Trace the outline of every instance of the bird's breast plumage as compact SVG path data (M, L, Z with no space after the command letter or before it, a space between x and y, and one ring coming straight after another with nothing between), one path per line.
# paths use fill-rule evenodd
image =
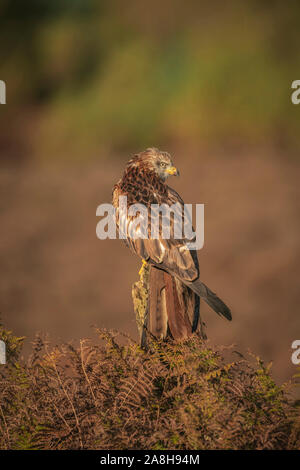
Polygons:
M148 171L144 168L139 168L135 166L127 168L122 178L118 184L119 194L127 196L127 204L128 206L139 203L148 207L152 204L160 204L167 201L168 189L167 185L162 181L159 178L153 171Z

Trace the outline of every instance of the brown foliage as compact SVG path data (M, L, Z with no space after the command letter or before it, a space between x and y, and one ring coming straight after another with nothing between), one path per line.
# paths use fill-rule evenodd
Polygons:
M289 402L286 391L275 384L268 369L259 358L246 359L239 354L234 355L232 348L213 348L196 335L183 343L148 341L149 349L145 351L129 338L115 331L97 330L100 338L99 344L93 344L88 340L81 340L78 349L69 344L50 349L49 343L37 336L30 359L24 364L12 358L7 365L0 368L0 448L6 449L295 449L300 447L300 428L295 405ZM14 343L14 336L5 335L8 343ZM223 357L229 353L232 357L228 363Z

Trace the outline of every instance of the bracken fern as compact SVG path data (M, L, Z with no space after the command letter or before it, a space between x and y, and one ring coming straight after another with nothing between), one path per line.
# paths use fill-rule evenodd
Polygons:
M147 352L127 336L115 331L97 330L99 340L96 345L87 340L81 340L77 348L68 343L51 349L49 342L40 337L36 338L30 358L26 362L18 360L22 339L0 328L0 337L5 339L8 352L8 365L0 367L0 449L295 449L299 448L300 438L299 408L288 399L287 387L278 387L271 377L270 366L265 366L261 359L254 356L244 357L229 348L217 348L195 336L184 342L159 342L149 338ZM229 361L224 359L224 350L231 356Z

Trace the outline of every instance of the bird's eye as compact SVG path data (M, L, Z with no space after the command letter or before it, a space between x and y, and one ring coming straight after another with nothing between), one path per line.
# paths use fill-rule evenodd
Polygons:
M163 168L166 168L167 166L168 165L164 162L160 162L160 166Z

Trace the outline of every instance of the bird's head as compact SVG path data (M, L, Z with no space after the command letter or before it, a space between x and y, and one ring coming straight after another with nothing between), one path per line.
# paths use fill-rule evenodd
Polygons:
M155 148L149 148L140 154L139 154L141 158L144 165L150 171L155 172L158 177L162 180L165 181L169 175L179 176L179 172L173 164L170 154L166 152L161 151Z

